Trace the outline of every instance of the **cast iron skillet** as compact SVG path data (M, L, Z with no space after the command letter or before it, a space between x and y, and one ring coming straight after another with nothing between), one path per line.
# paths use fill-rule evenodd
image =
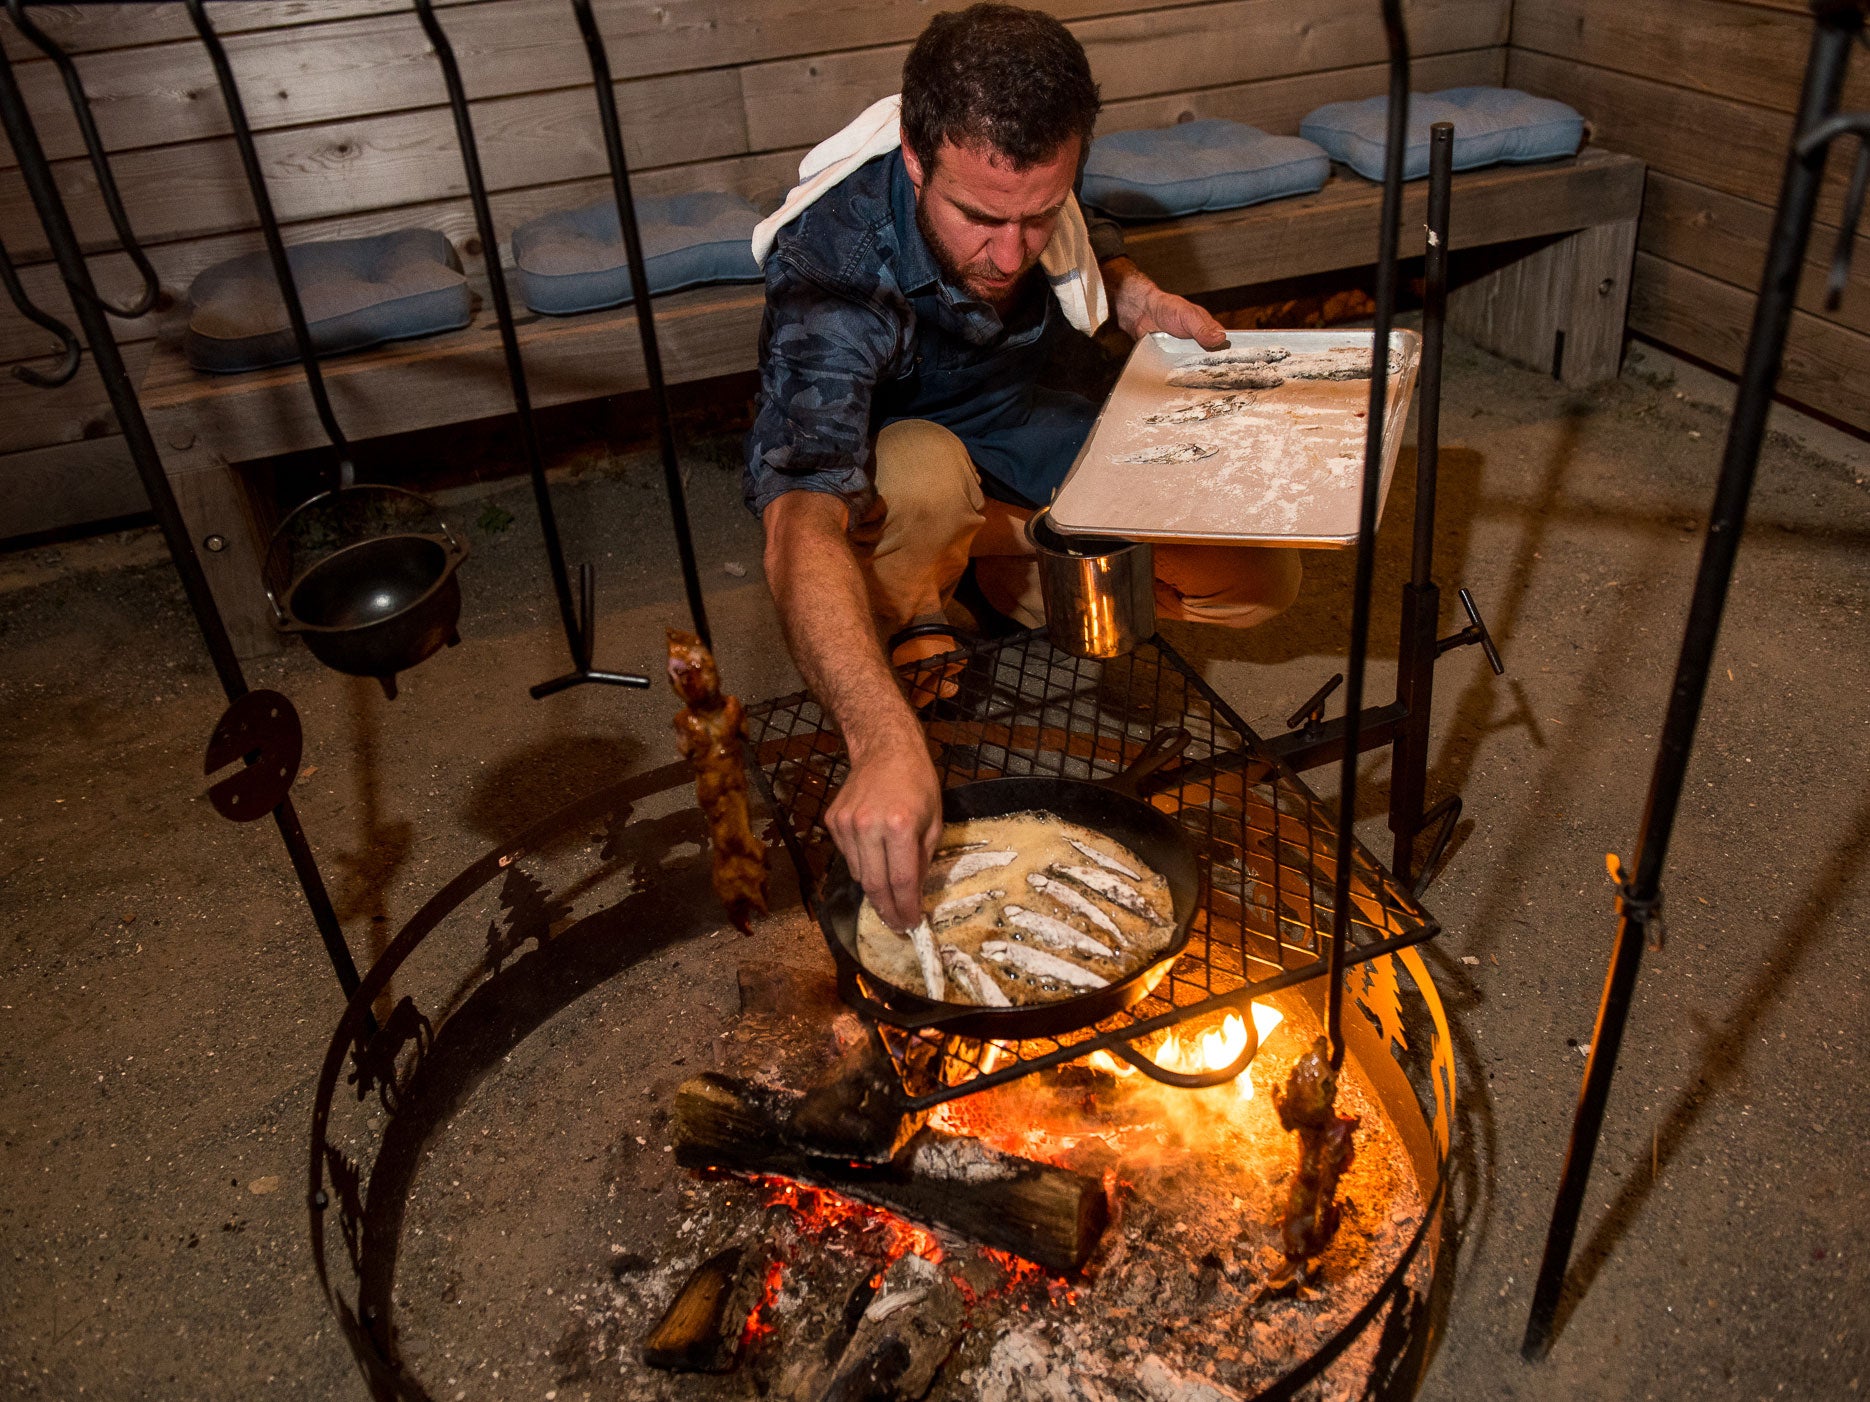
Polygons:
M1015 1040L1051 1036L1090 1026L1148 996L1186 945L1197 899L1198 873L1193 849L1181 824L1137 796L1141 781L1186 748L1191 736L1179 727L1160 731L1123 773L1101 781L1043 777L1009 777L968 783L944 791L944 821L949 823L1042 809L1119 842L1166 879L1173 902L1175 930L1156 961L1103 988L1048 1003L1000 1009L941 1002L885 982L857 962L857 916L864 896L841 854L834 856L821 886L817 915L837 969L841 997L855 1009L890 1025L995 1040Z

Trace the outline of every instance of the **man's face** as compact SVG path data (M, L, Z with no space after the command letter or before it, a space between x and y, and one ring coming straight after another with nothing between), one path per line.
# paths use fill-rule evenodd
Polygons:
M1073 137L1051 159L1020 170L986 145L960 146L945 142L939 149L931 172L905 144L903 160L916 190L918 226L949 279L972 296L996 306L1006 305L1049 241L1066 200L1070 197L1078 168L1080 142Z

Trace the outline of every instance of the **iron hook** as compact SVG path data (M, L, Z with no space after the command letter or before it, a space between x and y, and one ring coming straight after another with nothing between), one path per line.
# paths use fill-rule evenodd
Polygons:
M1860 222L1870 184L1870 135L1860 135L1857 158L1842 211L1838 238L1828 279L1824 306L1827 311L1837 311L1848 283L1857 228Z
M18 379L32 386L49 389L64 385L74 377L80 365L82 349L77 337L70 328L39 308L32 302L21 283L4 243L0 241L0 277L13 304L24 317L56 336L63 345L62 358L57 368L50 372L42 372L23 365L14 365L13 372Z
M132 319L146 314L154 308L160 293L160 279L132 231L77 68L70 55L26 16L23 0L6 0L6 8L17 29L56 65L62 80L98 183L99 193L123 251L130 259L143 281L142 295L126 307L118 307L100 296L94 297L101 309L121 319Z

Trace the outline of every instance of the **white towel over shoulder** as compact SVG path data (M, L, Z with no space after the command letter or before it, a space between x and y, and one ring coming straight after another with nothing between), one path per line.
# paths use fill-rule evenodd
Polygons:
M844 128L812 149L801 162L798 181L778 210L757 225L750 243L755 260L763 265L780 230L865 163L900 146L900 94L877 101ZM1105 290L1082 211L1074 195L1068 199L1051 238L1041 255L1040 265L1068 321L1081 332L1092 334L1109 316Z

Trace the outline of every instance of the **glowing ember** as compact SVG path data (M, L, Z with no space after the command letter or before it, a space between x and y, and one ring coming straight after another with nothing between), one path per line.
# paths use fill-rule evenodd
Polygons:
M893 1214L827 1190L780 1178L761 1178L760 1182L768 1189L767 1206L783 1205L793 1212L802 1231L816 1236L847 1225L859 1232L882 1232L885 1258L890 1262L909 1252L939 1264L944 1255L942 1244L930 1231Z
M1237 1014L1229 1013L1218 1027L1212 1027L1198 1033L1172 1030L1151 1054L1157 1064L1169 1070L1185 1073L1218 1070L1231 1064L1246 1049L1248 1033L1244 1020ZM1258 1045L1262 1045L1284 1019L1280 1011L1258 1001L1250 1004ZM1122 1077L1137 1074L1135 1068L1100 1049L1088 1058L1089 1064ZM1254 1096L1250 1063L1232 1082L1240 1100L1250 1100Z
M775 1326L766 1320L765 1315L769 1308L777 1299L783 1276L783 1265L776 1258L767 1264L760 1298L748 1315L742 1334L741 1344L743 1348L755 1343L774 1332Z

